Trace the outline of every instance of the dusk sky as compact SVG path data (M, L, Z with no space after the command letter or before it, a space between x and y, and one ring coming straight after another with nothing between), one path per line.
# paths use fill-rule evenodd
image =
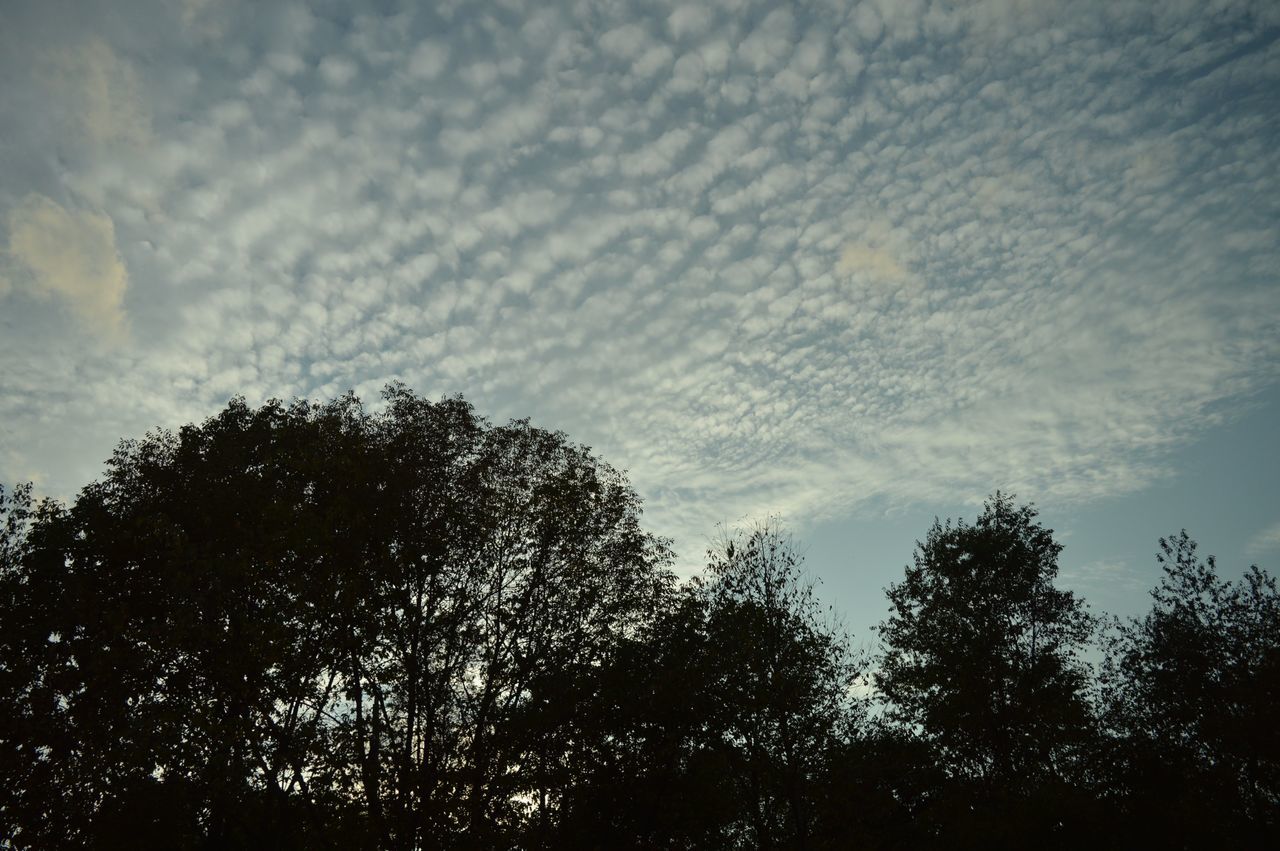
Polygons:
M1280 9L1275 0L730 2L465 2L403 3L68 2L5 0L0 22L0 483L34 480L39 493L68 498L98 473L119 439L211 416L233 396L328 399L352 389L374 408L381 387L396 379L428 397L460 393L494 421L531 416L630 472L652 531L674 537L684 573L696 568L717 525L779 515L808 550L808 568L859 639L885 612L884 595L936 515L974 517L997 487L1036 504L1065 547L1062 580L1104 611L1138 613L1156 576L1156 537L1186 528L1228 573L1280 565Z

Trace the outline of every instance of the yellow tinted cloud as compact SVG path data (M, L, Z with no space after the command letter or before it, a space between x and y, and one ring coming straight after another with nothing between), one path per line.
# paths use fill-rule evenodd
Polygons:
M26 197L9 215L9 254L30 270L30 286L37 294L62 299L86 324L104 336L116 338L124 333L123 299L128 280L127 271L115 247L113 222L109 217L89 211L69 211L47 197L33 194Z
M137 77L131 65L116 54L106 42L95 38L55 53L49 78L59 98L74 114L77 121L90 141L97 144L144 144L150 136L150 121L148 113L140 97Z
M917 287L920 283L909 267L910 255L905 236L882 221L871 220L856 228L856 236L843 245L840 256L835 265L836 274L850 280L860 286L870 286L892 290Z
M878 281L903 281L907 276L907 272L894 255L882 247L860 243L845 245L837 265L837 271L844 275L864 274Z

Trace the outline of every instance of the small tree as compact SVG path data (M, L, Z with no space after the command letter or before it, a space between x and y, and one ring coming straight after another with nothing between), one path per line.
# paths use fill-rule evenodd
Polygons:
M745 847L810 847L815 829L813 800L826 755L857 721L862 707L852 698L852 687L860 674L843 635L827 620L810 584L800 573L801 558L791 539L773 522L725 536L709 554L708 579L704 589L707 605L707 639L712 657L710 689L719 697L717 726L731 750L734 773L746 811L743 838Z

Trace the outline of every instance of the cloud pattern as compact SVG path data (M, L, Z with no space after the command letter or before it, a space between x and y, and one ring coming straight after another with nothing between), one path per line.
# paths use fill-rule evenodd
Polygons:
M461 392L494 417L533 415L632 471L654 525L692 559L715 522L774 512L795 520L840 518L870 499L974 501L996 486L1063 503L1134 491L1168 473L1171 451L1221 419L1230 401L1274 386L1280 354L1280 7L1268 2L869 2L531 3L508 1L403 8L220 3L126 4L83 16L78 32L32 5L0 65L17 83L0 101L0 168L19 177L0 186L0 218L9 222L0 285L0 475L37 478L53 493L81 485L119 437L207 415L229 397L329 397L351 389L370 400L392 378L428 394ZM104 348L51 299L32 298L43 285L86 317L131 330ZM67 244L57 276L23 246ZM76 260L91 249L121 266Z

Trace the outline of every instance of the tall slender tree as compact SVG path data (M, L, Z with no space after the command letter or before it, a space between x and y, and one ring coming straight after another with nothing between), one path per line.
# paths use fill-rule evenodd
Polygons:
M845 637L815 596L814 585L801 574L801 557L791 537L773 520L726 536L710 553L705 586L708 650L715 661L708 686L717 697L717 727L729 748L733 780L738 788L744 816L740 837L744 847L815 848L818 831L814 803L828 753L858 724L863 707L851 691L862 673Z

